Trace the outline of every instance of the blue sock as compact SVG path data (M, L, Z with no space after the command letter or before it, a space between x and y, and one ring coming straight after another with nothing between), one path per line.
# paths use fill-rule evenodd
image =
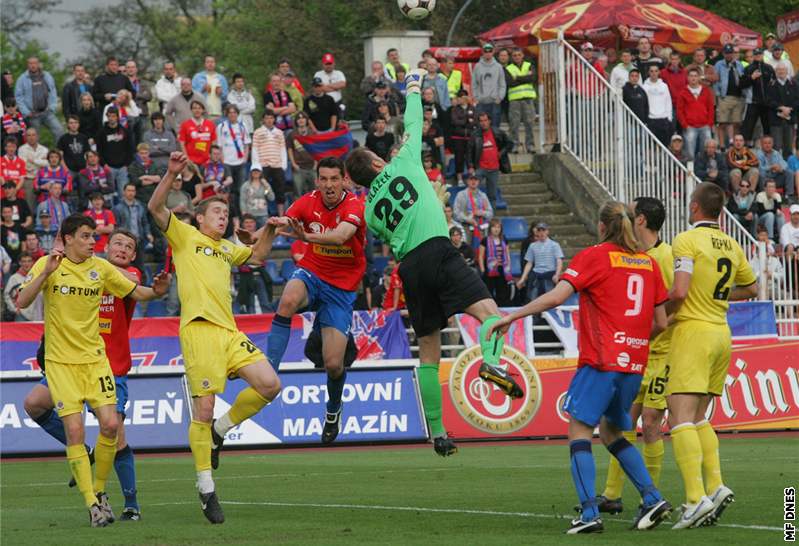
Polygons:
M336 413L341 407L341 401L343 390L346 380L346 371L345 369L337 379L332 379L328 374L327 381L327 390L328 394L327 409L327 413Z
M40 427L52 437L65 446L67 444L63 422L56 412L51 409L46 412L34 420Z
M137 501L136 478L134 460L134 454L128 444L124 449L117 451L114 462L114 468L121 486L122 492L125 499L125 508L134 508L139 511L139 505Z
M276 314L273 319L270 334L269 332L267 343L267 356L276 373L281 362L286 350L289 341L291 328L291 317L286 317Z
M638 450L625 438L622 437L607 446L608 451L617 459L625 473L639 492L645 506L650 506L661 500L662 496L653 483L652 479L647 470L643 459Z
M596 498L595 485L595 474L596 476L595 464L592 453L590 440L575 440L570 443L571 469L573 479L575 486L582 508L582 520L586 522L596 519L599 515Z

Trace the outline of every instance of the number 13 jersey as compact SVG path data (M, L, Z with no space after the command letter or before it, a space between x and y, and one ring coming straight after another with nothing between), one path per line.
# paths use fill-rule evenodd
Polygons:
M421 99L418 93L409 93L404 118L406 140L396 157L379 173L370 186L365 208L365 218L368 226L376 235L389 244L396 258L400 261L412 250L428 240L437 237L450 238L443 208L423 168L421 158L422 128L423 120Z
M675 316L676 320L696 320L726 326L730 292L733 285L748 286L757 281L747 261L742 248L736 241L720 230L717 223L698 223L694 228L677 235L673 241L674 271L691 273L692 277L688 294Z

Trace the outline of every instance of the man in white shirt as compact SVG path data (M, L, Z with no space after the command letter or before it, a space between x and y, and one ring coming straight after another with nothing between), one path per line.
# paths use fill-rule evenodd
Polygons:
M629 72L634 66L632 61L633 57L632 53L630 49L624 49L621 53L621 63L617 64L612 70L610 76L610 82L614 89L621 93L624 86L629 80Z
M216 71L216 62L213 56L207 55L204 62L205 70L197 73L192 79L192 87L196 92L200 93L204 96L207 107L207 114L212 118L219 118L222 114L222 104L227 100L228 90L228 84L226 78L221 74Z
M35 210L37 204L33 189L33 181L40 168L48 166L48 148L40 144L38 132L36 128L30 127L25 131L26 143L19 147L17 154L26 164L26 175L23 183L23 187L25 194L25 198L31 210Z
M175 96L180 93L180 83L181 79L176 73L174 63L170 62L166 62L163 66L163 76L155 83L155 95L162 113L167 102Z
M314 78L319 78L322 82L322 90L334 100L339 107L343 114L344 107L341 103L342 97L341 90L345 88L347 84L345 75L340 71L335 69L335 57L330 53L325 53L322 58L323 70L318 71L314 74Z
M664 146L668 147L674 130L672 121L673 117L673 105L668 85L660 79L660 68L652 63L649 67L649 76L642 86L647 95L649 107L649 112L647 126L652 133L657 137Z
M244 76L239 73L235 73L232 78L232 86L228 94L228 103L235 105L238 109L239 113L238 119L243 123L249 136L252 136L254 129L253 113L255 113L256 105L254 96L246 89Z
M790 222L783 225L780 231L780 244L788 257L796 259L799 255L799 204L792 204L789 210L790 214Z

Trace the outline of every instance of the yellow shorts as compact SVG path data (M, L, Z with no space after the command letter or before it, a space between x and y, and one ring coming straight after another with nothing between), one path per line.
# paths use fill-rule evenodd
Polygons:
M728 326L692 320L679 321L674 327L668 359L670 371L665 395L678 394L706 394L721 395L731 357L731 334Z
M102 406L116 404L115 380L108 359L104 359L95 363L83 364L67 364L46 360L46 375L48 385L57 414L61 417L82 412L84 407L84 402L94 409Z
M236 377L238 369L266 358L263 353L243 332L236 330L229 330L208 321L195 320L183 327L179 334L186 374L192 396L201 396L224 392L227 377Z
M664 354L650 354L645 372L639 392L633 404L641 404L645 407L660 410L665 410L667 405L665 395L669 375L670 367L666 364L668 355Z

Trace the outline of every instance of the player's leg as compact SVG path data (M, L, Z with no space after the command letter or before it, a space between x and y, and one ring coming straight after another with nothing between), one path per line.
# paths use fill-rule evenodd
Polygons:
M598 498L598 504L600 512L604 512L612 514L621 513L624 509L621 501L625 476L624 471L618 461L615 457L610 457L608 467L608 471L605 488L602 494ZM630 411L630 417L633 424L637 423L638 419L641 414L642 404L639 402L634 403ZM637 442L637 437L635 429L627 431L623 431L622 435L633 445ZM642 389L646 388L642 384Z
M124 508L119 520L130 521L139 521L141 518L137 495L135 465L134 454L126 439L124 423L125 417L125 409L128 399L127 376L115 377L117 396L117 403L116 407L118 423L117 436L117 449L114 460L114 469L118 478L124 499Z
M66 447L67 459L73 476L87 508L91 509L93 505L97 504L92 481L92 472L87 451L84 444L85 438L82 413L78 411L61 417L66 435ZM105 516L101 516L105 524Z
M273 318L270 332L267 341L267 355L273 368L278 370L289 341L291 330L291 317L299 310L308 305L308 290L304 281L310 278L310 274L302 269L297 269L285 287L280 299L277 311Z
M116 410L116 403L115 399L109 404L99 406L90 402L94 413L99 423L99 432L94 450L95 458L95 470L94 489L97 499L109 522L113 522L115 518L106 493L106 481L114 465L117 443L118 418Z
M446 429L443 424L442 396L439 375L439 365L441 357L441 330L437 328L423 336L418 338L420 363L417 373L425 416L434 444L434 451L439 455L446 457L457 453L457 448L452 440L448 438Z
M655 486L659 486L659 481L662 468L662 463L665 451L662 435L662 426L664 414L664 409L653 408L645 405L642 412L643 450L643 454L644 462Z
M63 445L67 445L66 437L62 420L54 410L54 406L51 393L44 378L43 382L34 386L25 398L23 403L26 413L48 434Z
M338 435L342 412L342 404L341 400L346 379L346 371L344 365L344 359L348 338L343 332L334 327L323 327L321 331L322 337L322 347L323 361L327 376L327 391L328 399L326 406L325 424L322 434L322 443L327 444L332 443ZM351 318L352 311L349 312Z

